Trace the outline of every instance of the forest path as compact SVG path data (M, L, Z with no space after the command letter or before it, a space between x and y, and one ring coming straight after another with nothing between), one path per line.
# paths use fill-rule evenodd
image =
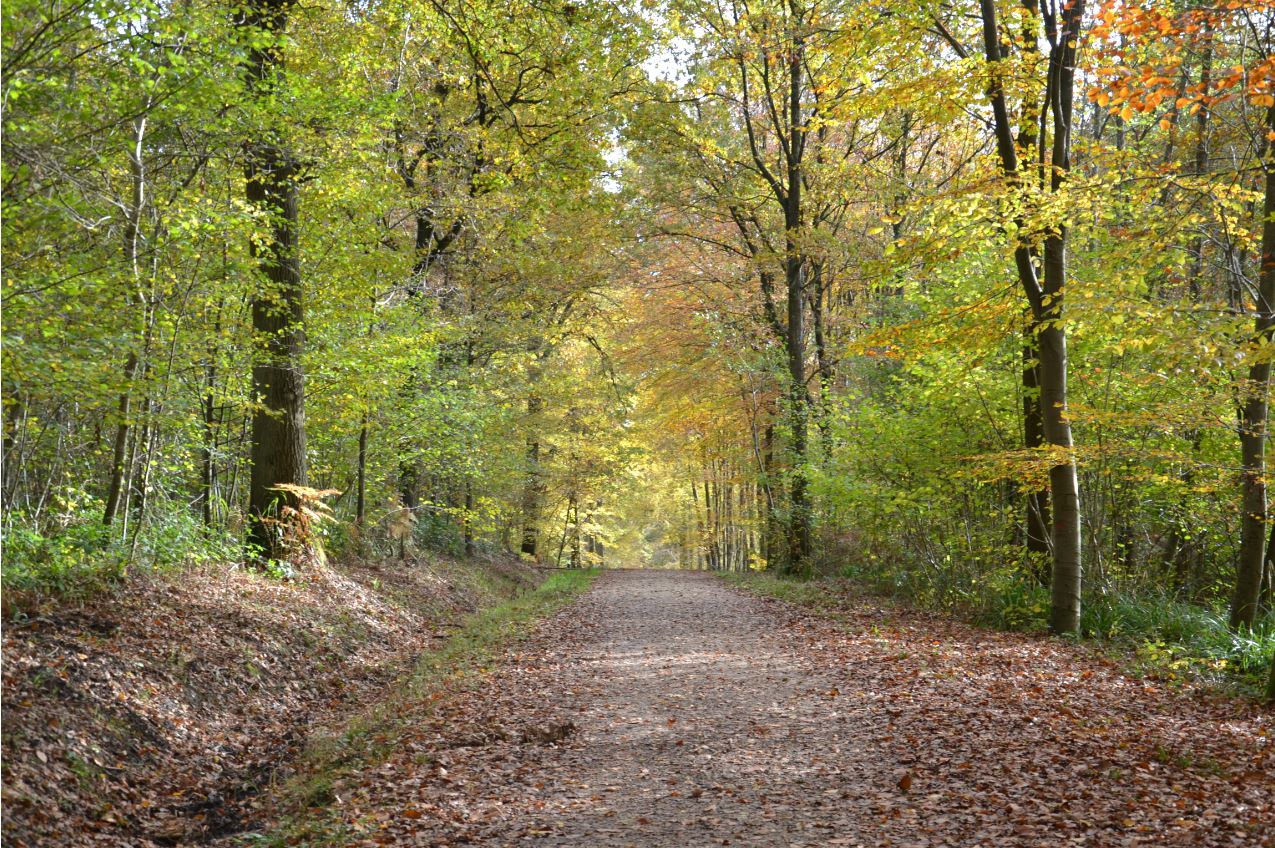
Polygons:
M1275 777L1271 715L1235 702L1170 692L1124 677L1108 664L1052 640L977 630L939 619L866 607L837 622L731 588L711 575L683 572L613 571L547 625L477 689L434 707L409 748L350 790L346 819L371 837L366 844L620 846L1228 845L1274 845Z

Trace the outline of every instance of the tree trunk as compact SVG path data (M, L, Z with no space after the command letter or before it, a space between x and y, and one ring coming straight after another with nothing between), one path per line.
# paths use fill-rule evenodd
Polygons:
M1240 426L1242 477L1241 535L1236 582L1230 612L1230 626L1252 625L1257 617L1266 541L1267 497L1265 455L1271 370L1271 360L1259 355L1249 369ZM1265 178L1262 241L1253 346L1270 345L1275 324L1275 163L1264 162ZM1269 107L1267 113L1267 130L1275 134L1275 107ZM1266 145L1265 152L1269 155L1271 145Z
M542 495L544 486L540 464L540 443L535 436L527 436L525 449L526 473L522 502L523 529L520 549L522 554L538 560L539 525ZM536 392L534 387L540 378L540 363L544 355L538 352L536 364L529 375L529 381L533 387L526 401L528 428L538 427L538 417L543 408L543 400Z
M472 515L474 504L473 485L472 480L467 478L465 482L464 501L464 516L462 522L462 528L465 556L472 559L476 553L475 541L473 529ZM577 513L577 525L578 523L578 511Z
M3 487L0 491L0 502L5 510L12 508L16 499L20 476L21 456L19 455L20 435L25 417L25 407L22 396L12 389L4 391L5 399L5 428L3 444L3 458L0 462L0 472L3 478Z
M1022 386L1024 445L1028 450L1040 449L1044 444L1044 432L1041 412L1039 351L1035 331L1035 322L1031 321L1025 335L1023 347ZM1026 523L1025 546L1033 575L1043 585L1050 585L1050 571L1048 562L1051 515L1048 489L1028 491L1025 496L1025 513Z
M1045 441L1056 453L1057 463L1050 468L1052 565L1050 627L1057 633L1075 632L1079 627L1081 577L1081 535L1078 480L1067 408L1067 357L1063 302L1066 267L1067 228L1060 221L1044 242L1041 279L1037 275L1029 245L1019 244L1015 249L1015 262L1020 280L1032 309L1038 345L1041 421ZM1047 78L1048 106L1053 132L1048 183L1051 193L1058 193L1070 169L1071 124L1077 42L1084 11L1084 0L1074 0L1061 8L1061 31L1051 36ZM993 73L987 94L992 103L997 149L1003 172L1014 187L1023 185L1017 149L1000 74L1001 50L994 0L981 0L985 57Z
M252 298L251 309L255 346L252 379L256 404L252 418L248 542L258 555L273 559L283 555L278 531L270 525L282 502L288 501L274 488L282 484L306 485L307 478L303 372L301 358L304 344L301 272L296 242L298 215L298 165L275 128L248 142L245 168L248 205L266 215L268 229L264 239L253 239L252 252L264 280ZM251 43L244 70L250 93L265 102L273 95L284 66L282 41L292 0L253 0L246 5L240 23Z
M695 480L691 480L690 485L692 497L692 508L695 515L696 527L695 547L697 563L704 558L705 546L704 542L706 531L704 515L700 510L698 490Z
M538 522L540 491L539 456L540 445L537 440L529 438L526 443L527 480L525 484L523 502L523 528L520 552L536 560L538 551Z
M1030 307L1026 310L1023 349L1022 391L1024 447L1029 450L1041 449L1045 444L1040 395L1040 374L1038 326L1034 310ZM1047 487L1041 490L1030 490L1025 493L1025 548L1032 573L1042 586L1050 585L1052 571L1049 560L1052 519L1050 510L1049 491ZM1035 101L1026 100L1017 145L1026 158L1042 156L1042 134L1037 130L1045 109L1037 109ZM1038 0L1025 0L1024 6L1028 14L1024 14L1020 32L1025 44L1034 42L1037 36ZM1030 270L1036 259L1028 249L1018 261ZM1026 175L1019 170L1028 166L1027 162L1016 163L1012 178L1024 182ZM1031 278L1030 274L1022 280L1025 290ZM1020 267L1020 277L1024 269Z
M805 258L798 240L802 225L802 189L801 158L804 146L801 106L804 54L802 40L796 37L789 65L789 123L791 134L788 143L787 193L785 205L786 253L785 273L787 288L787 343L791 440L792 440L789 544L787 568L789 573L801 573L806 570L811 547L812 512L808 497L808 436L809 398L805 381L804 288Z
M1059 454L1059 463L1051 468L1053 571L1051 581L1051 628L1059 634L1079 631L1082 577L1082 534L1078 479L1068 410L1066 337L1063 324L1068 228L1060 221L1055 232L1046 239L1043 254L1043 292L1040 333L1042 418L1046 440ZM1050 188L1057 195L1069 173L1076 55L1085 6L1084 0L1069 0L1061 9L1061 28L1049 54L1049 77L1053 82L1049 109L1053 119Z
M832 431L833 408L831 394L833 382L833 368L825 322L825 311L827 288L822 264L814 263L811 273L811 316L815 347L815 364L819 387L819 402L817 428L819 433L821 467L827 467L831 461L833 448Z
M1264 571L1261 586L1261 593L1259 601L1261 610L1270 611L1275 609L1275 522L1269 522L1269 531L1264 559Z
M123 370L124 388L119 397L117 411L119 416L113 448L111 475L103 518L104 525L111 525L118 513L127 481L126 452L130 427L132 383L139 367L139 357L136 350L130 350ZM144 142L147 122L144 116L134 120L133 146L129 153L129 161L132 193L124 234L125 259L128 263L133 286L138 287L140 274L138 265L140 253L141 219L146 200L146 183L144 153Z
M134 548L136 544L137 536L141 532L149 497L151 474L153 463L154 447L157 440L156 430L157 426L151 420L153 408L150 399L145 399L145 406L147 419L141 429L138 444L141 448L139 461L140 469L133 475L136 495L132 504L135 525Z
M570 568L581 568L581 530L578 498L573 491L570 496L569 506L571 514L571 535Z
M202 522L206 528L212 527L216 481L216 470L215 455L218 433L215 398L217 375L217 351L215 342L210 342L207 349L208 358L204 370L204 391L200 400L203 442L200 448L201 478L200 501ZM213 326L214 339L220 337L222 304L219 302Z
M369 414L365 411L362 417L358 443L357 468L355 524L361 529L365 525L366 511L366 466L369 429Z
M1067 417L1067 359L1065 333L1055 322L1040 333L1042 370L1042 407L1046 439L1051 447L1060 451L1062 461L1050 468L1050 480L1053 522L1052 529L1053 557L1052 561L1050 626L1057 633L1070 633L1078 630L1080 618L1081 562L1081 536L1078 475L1073 456L1070 422ZM1062 272L1062 256L1055 258L1055 273ZM1055 295L1059 317L1061 313L1061 298ZM1048 245L1046 255L1046 275L1050 266Z
M768 567L774 566L777 556L777 546L778 528L774 471L774 456L775 424L769 423L764 430L762 451L763 471L763 483L760 490L764 500L760 507L762 512L761 533L761 541L762 555Z
M119 511L127 484L128 463L127 458L127 449L131 425L129 419L131 412L132 398L130 385L135 378L139 363L136 351L131 351L126 361L123 374L126 387L119 397L117 408L118 422L114 439L112 458L112 469L103 519L104 525L111 525Z

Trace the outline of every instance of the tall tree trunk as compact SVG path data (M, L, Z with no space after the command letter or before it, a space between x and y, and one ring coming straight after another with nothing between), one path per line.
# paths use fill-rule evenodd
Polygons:
M590 500L584 521L586 526L585 543L585 552L589 558L588 565L601 565L605 548L595 531L594 519L596 512L601 507L601 502L597 500Z
M298 216L298 164L283 142L281 128L274 125L248 143L245 162L246 196L249 205L266 216L266 238L253 241L252 252L264 280L252 297L251 310L255 346L252 379L256 404L252 418L248 542L259 555L274 559L282 556L279 533L270 525L285 497L274 488L282 484L305 485L307 481L304 382L301 359L304 345L301 271L296 240ZM250 45L243 71L250 94L261 104L268 104L279 87L279 78L284 69L283 40L292 0L251 0L243 8L240 24Z
M570 528L571 518L571 509L572 501L569 500L565 511L564 522L560 543L555 562L557 567L561 567L562 557L566 544Z
M1030 305L1026 311L1023 347L1022 391L1024 447L1030 451L1044 447L1045 438L1041 404L1038 323L1034 309ZM1038 490L1028 490L1025 494L1025 550L1034 575L1042 585L1050 585L1052 571L1049 560L1052 519L1048 487ZM1025 161L1017 163L1018 171L1010 176L1024 184L1029 178L1033 158L1043 160L1043 132L1041 126L1048 104L1041 105L1029 97L1025 100L1016 147L1021 151ZM1035 43L1039 30L1039 0L1022 0L1024 11L1021 21L1020 34L1024 45ZM1020 265L1034 266L1038 259L1035 251L1029 249L1019 261L1021 277L1024 269ZM1038 171L1035 180L1040 188L1043 171ZM1030 273L1023 281L1024 289L1031 278Z
M1067 355L1063 303L1066 268L1067 229L1060 221L1046 239L1042 259L1042 279L1038 277L1029 245L1019 244L1015 249L1015 264L1037 327L1041 420L1046 444L1055 451L1056 462L1050 469L1052 565L1050 627L1056 632L1075 632L1079 627L1081 575L1081 535L1078 480L1067 408ZM1046 14L1061 17L1058 33L1050 32L1051 46L1048 65L1047 102L1053 133L1048 182L1051 193L1059 193L1070 167L1071 123L1077 41L1084 11L1084 0L1073 0L1059 10L1051 3ZM987 93L992 103L997 149L1003 172L1015 188L1023 186L1013 129L1000 76L1002 56L994 0L981 0L985 56L993 76Z
M153 407L150 399L144 400L146 419L142 426L138 442L140 449L139 463L140 467L134 475L134 483L135 495L132 505L135 526L134 535L134 548L143 525L149 498L151 472L153 465L154 446L157 440L156 426L151 419Z
M1070 423L1067 417L1067 358L1065 332L1054 322L1041 332L1042 388L1041 394L1046 438L1050 446L1060 452L1059 463L1050 467L1050 479L1053 522L1051 535L1053 546L1050 626L1057 633L1071 633L1077 631L1080 622L1081 560L1081 536L1078 475L1073 455ZM1062 255L1051 258L1047 245L1045 270L1061 273L1064 267ZM1058 297L1056 311L1052 307L1046 314L1049 321L1057 321L1053 314L1061 315L1062 302Z
M728 475L724 488L725 536L725 544L727 548L726 568L733 571L738 569L739 549L738 522L739 517L736 513L736 503L738 496L738 487ZM728 467L727 474L732 473Z
M356 496L355 523L361 532L364 527L366 516L366 479L367 457L371 416L371 410L366 406L361 416L356 471ZM370 343L377 330L376 316L377 298L373 295L369 300L369 318L366 335Z
M204 380L203 393L200 400L202 431L202 444L200 448L201 482L199 498L202 522L206 528L212 526L216 480L215 452L217 447L217 427L215 395L217 376L217 351L215 342L209 342L206 353L208 358L204 368ZM220 337L222 303L219 303L213 325L213 339Z
M1268 522L1269 530L1264 559L1264 571L1261 586L1261 593L1259 601L1260 608L1267 611L1275 610L1275 522Z
M203 443L200 448L201 479L199 496L201 520L205 527L211 527L213 523L213 506L216 484L215 445L216 437L215 405L212 390L216 375L215 366L210 364L206 368L205 381L205 395L201 400L201 410Z
M1266 541L1267 494L1265 456L1271 371L1270 359L1259 354L1249 368L1240 425L1242 477L1241 533L1236 582L1230 610L1230 626L1252 625L1257 617ZM1263 147L1264 186L1262 241L1253 346L1270 345L1275 327L1275 162L1266 161L1274 147L1268 143ZM1275 133L1275 107L1268 107L1266 125L1268 133Z
M1183 434L1192 447L1191 461L1186 463L1180 475L1183 493L1173 512L1174 523L1166 547L1167 564L1173 576L1175 590L1180 593L1188 590L1204 563L1204 552L1200 534L1193 526L1190 496L1195 480L1195 464L1202 446L1202 432L1197 428L1192 428ZM1196 113L1196 137L1192 173L1201 177L1207 172L1209 156L1209 130L1211 110L1206 100ZM1204 257L1206 241L1201 232L1190 246L1191 262L1188 273L1188 295L1192 304L1199 307L1203 295ZM1206 23L1203 36L1206 40L1200 75L1200 96L1205 99L1210 92L1213 49L1211 24ZM1166 165L1172 152L1172 133L1166 147ZM1180 89L1185 89L1188 71L1183 68ZM1169 192L1167 187L1162 194L1162 202L1167 201Z
M802 38L798 32L794 37L789 65L788 107L790 132L787 160L787 189L785 206L786 252L785 274L787 287L787 346L791 440L792 440L789 544L787 570L792 574L806 571L811 548L812 511L808 496L808 440L809 396L805 380L804 289L806 265L800 241L803 219L801 162L805 141L802 125L802 106L804 51ZM793 26L799 26L800 16L793 11Z
M1041 408L1046 440L1059 454L1058 463L1050 468L1053 521L1052 533L1053 555L1050 626L1055 632L1068 633L1079 631L1082 577L1082 535L1078 477L1068 410L1066 333L1063 324L1068 228L1059 220L1055 231L1046 238L1043 254L1043 294L1040 313ZM1048 69L1052 82L1049 108L1053 121L1050 192L1058 195L1071 169L1071 138L1076 58L1085 5L1084 0L1059 0L1061 27L1051 48Z
M132 384L139 368L139 356L137 350L130 350L123 369L124 387L117 404L118 421L113 445L111 475L103 518L103 524L111 525L119 511L127 480L126 452L131 424ZM124 251L134 289L139 289L139 265L141 229L141 220L146 201L146 182L144 148L147 121L144 115L134 121L133 145L129 153L131 197L124 233Z

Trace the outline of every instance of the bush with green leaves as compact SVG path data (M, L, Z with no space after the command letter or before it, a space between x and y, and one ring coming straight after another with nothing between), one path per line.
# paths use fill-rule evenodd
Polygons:
M82 597L113 584L132 572L157 572L189 565L238 561L242 554L242 543L225 531L205 528L197 516L183 508L152 509L141 527L124 538L120 528L102 524L100 501L87 497L76 498L73 493L63 496L62 508L53 523L39 523L18 510L7 514L3 537L2 580L5 593L15 592L33 601L46 596Z

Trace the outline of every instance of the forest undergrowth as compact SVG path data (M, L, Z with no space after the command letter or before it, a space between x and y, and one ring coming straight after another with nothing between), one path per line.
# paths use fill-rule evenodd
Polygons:
M1264 698L1267 674L1275 655L1275 613L1268 612L1249 629L1230 629L1223 605L1204 606L1161 595L1112 594L1085 598L1079 635L1068 638L1110 655L1131 673L1181 685L1200 684L1254 698ZM729 582L759 593L798 604L833 617L866 596L885 603L942 613L979 626L1014 632L1048 634L1048 589L1026 578L956 583L883 566L851 564L836 570L805 578L765 572L730 572L723 575Z
M274 787L299 785L301 773L311 797L319 792L315 767L362 761L386 741L399 691L420 694L431 685L477 673L496 646L588 582L583 573L545 579L542 572L504 557L461 561L433 554L404 561L346 558L285 580L225 566L190 567L177 574L136 577L82 602L63 601L4 627L4 845L163 845L199 843L243 833L274 800Z

